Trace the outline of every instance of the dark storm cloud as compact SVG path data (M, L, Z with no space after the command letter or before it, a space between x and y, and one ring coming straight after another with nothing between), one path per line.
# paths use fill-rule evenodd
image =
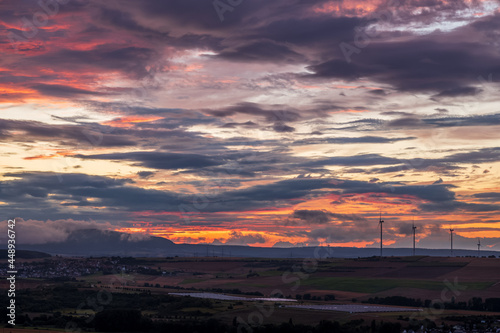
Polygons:
M131 2L127 1L125 7L107 8L101 9L100 21L107 26L149 38L155 38L171 45L183 48L208 48L218 53L211 57L229 61L248 62L303 62L309 57L305 54L329 54L331 45L336 45L343 40L353 38L355 28L368 22L366 19L355 17L336 17L327 14L313 13L311 6L318 5L326 1L304 2L299 0L291 1L276 1L271 4L262 0L246 1L234 6L227 6L223 14L218 13L213 2L204 2L195 0L173 1L159 3L155 1ZM166 23L160 29L157 25L151 26L144 16L155 20L161 20ZM170 31L176 31L175 38L170 35Z
M132 152L128 153L116 153L106 154L84 155L75 155L74 157L85 159L121 160L136 162L138 164L142 166L157 169L169 169L173 170L182 169L194 169L225 164L226 162L224 158L218 157L220 158L195 154L168 153L164 152Z
M399 127L397 128L406 127L420 127L424 125L424 123L421 119L413 117L404 117L402 118L396 119L387 123L387 126L392 127Z
M151 48L131 46L122 46L110 44L99 45L89 50L73 50L63 49L51 51L25 60L28 65L42 65L50 68L57 66L57 70L78 71L85 70L94 72L103 71L118 71L130 77L138 79L148 75L147 65L153 61L159 56L157 52Z
M441 162L460 163L474 163L495 162L500 160L500 150L499 146L494 148L485 148L473 151L466 152L453 154L449 156L439 159L435 160Z
M120 147L118 146L132 146L136 145L135 139L114 133L109 133L110 129L97 124L79 125L51 125L34 121L27 121L0 119L0 140L5 141L9 140L19 142L33 142L33 140L46 140L72 146L78 145L87 146Z
M189 130L193 126L199 124L212 124L218 120L187 110L148 109L143 112L147 114L166 117L155 121L140 123L127 123L126 116L123 123L120 117L108 123L125 124L128 127L116 127L90 122L88 118L78 117L74 118L52 117L72 124L50 124L34 121L28 121L0 119L0 140L30 143L39 140L49 141L60 145L65 148L80 147L80 148L134 146L146 149L157 148L160 144L162 149L167 149L173 152L205 152L216 153L227 150L226 143L231 145L231 141L226 141L215 138L208 138L201 133ZM186 117L177 117L184 112ZM247 139L249 145L255 144Z
M493 199L495 200L500 199L500 193L496 192L486 192L484 193L478 193L473 195L473 197L477 198L486 199Z
M9 203L8 212L14 216L22 216L26 218L35 218L41 208L44 212L44 218L50 219L57 218L80 218L107 219L115 221L123 217L124 211L149 210L166 210L177 211L179 204L189 202L177 194L167 191L160 191L136 187L128 185L133 181L81 174L40 173L12 173L4 174L4 177L15 177L15 179L2 181L0 185L0 200ZM93 206L106 207L98 211L85 209ZM73 207L71 211L66 211L63 206L69 206ZM38 207L31 211L29 207ZM64 200L67 203L61 204Z
M499 22L500 18L500 14L497 10L493 15L486 16L472 22L469 26L472 29L479 32L484 33L492 40L497 40L497 35L500 30L500 26Z
M259 202L266 202L271 203L277 201L292 199L303 198L313 194L315 190L319 190L331 187L329 183L328 179L292 179L281 181L266 185L259 185L244 189L226 192L221 196L232 202L245 205L245 202L252 204Z
M384 193L399 196L407 195L434 202L440 202L453 201L455 198L455 193L448 189L456 186L446 184L430 185L423 186L415 185L402 185L387 183L370 183L358 181L344 181L344 193Z
M412 200L424 211L454 211L459 210L475 212L485 211L487 212L500 210L500 206L460 202L456 200L454 192L449 189L455 186L447 184L437 184L424 186L416 185L407 185L395 183L374 183L359 181L328 179L293 179L266 185L260 185L252 188L224 193L220 198L226 198L234 209L251 207L256 208L263 205L268 206L284 200L295 199L302 199L328 193L335 193L343 195L377 193L384 194L388 196L404 198Z
M26 218L35 218L40 209L44 209L44 217L49 219L62 218L79 218L108 219L112 221L116 221L123 217L126 211L142 211L146 210L161 211L200 211L192 205L194 198L188 197L168 191L145 189L129 185L130 180L114 179L108 177L94 176L82 174L67 174L45 173L15 173L3 174L8 180L0 182L0 200L10 204L4 213L13 216L22 216ZM221 193L211 198L203 210L212 212L261 207L284 199L305 197L312 190L322 188L325 181L308 181L296 182L292 181L244 190L232 191ZM271 190L274 186L274 196L270 193L259 193L262 188ZM72 206L71 212L64 210L64 206ZM90 208L94 206L102 207L98 212ZM29 207L38 207L30 211Z
M171 35L168 29L155 28L146 26L148 22L142 23L137 19L133 17L132 13L121 8L99 8L100 14L95 21L109 29L114 29L128 33L153 42L161 42L180 49L190 49L195 48L217 50L222 49L220 44L223 39L206 33L195 33L189 32L175 36Z
M459 170L465 168L460 166L448 164L438 163L434 161L422 160L418 160L413 164L411 160L409 161L400 161L405 163L393 166L376 168L372 168L367 170L360 170L350 169L349 172L356 173L378 174L399 172L401 173L393 177L402 177L406 174L400 172L412 170L418 170L436 172L436 173L445 174L455 170Z
M330 222L331 218L329 214L329 212L318 210L297 210L292 214L292 218L298 219L305 222L309 224L324 224L328 222Z
M366 228L361 230L356 227L334 226L330 226L323 228L316 228L310 231L304 232L304 235L313 240L323 240L327 242L348 242L367 241L367 238L373 238L366 236Z
M451 97L470 96L474 96L482 92L482 90L475 87L470 87L464 86L466 87L460 87L452 88L442 91L438 94L434 96L435 98L446 97Z
M204 110L215 117L224 117L233 116L237 114L242 114L246 115L253 116L263 117L266 121L271 122L298 121L301 117L298 111L291 108L287 109L282 109L278 108L274 109L265 109L260 105L255 103L243 102L236 105L228 107L218 110Z
M465 116L463 117L453 116L437 118L423 119L422 121L427 124L439 127L479 126L489 126L500 125L500 113L495 114L481 115Z
M124 115L137 115L144 116L148 115L155 116L164 117L164 119L160 119L153 122L137 123L133 124L133 129L141 130L148 129L157 129L159 130L185 128L197 125L216 125L221 124L220 120L196 110L177 108L149 107L133 103L130 104L122 102L103 102L87 100L80 100L82 104L96 112L113 113ZM118 131L121 129L115 129Z
M370 79L374 81L389 84L401 91L414 92L438 92L437 97L449 97L468 96L476 94L481 90L469 85L474 84L479 84L478 77L481 73L500 73L500 57L494 53L488 45L477 42L459 43L440 41L427 37L417 37L398 42L374 42L353 57L349 64L342 56L310 66L309 68L314 74L306 75L305 78L329 79L341 79L349 81L360 79ZM477 50L491 50L483 52Z
M500 114L498 113L481 115L474 115L460 116L456 115L440 116L433 115L431 116L425 117L403 112L382 112L381 115L392 116L402 116L392 120L373 119L371 118L360 119L340 124L345 126L339 129L347 130L350 129L362 131L371 130L378 130L386 128L429 128L430 126L435 128L442 127L454 127L477 126L494 126L500 124Z
M270 39L279 42L284 42L299 46L316 47L320 49L318 46L337 45L341 41L346 39L353 38L356 28L369 22L368 20L356 17L334 17L330 15L318 15L314 17L300 17L280 18L279 16L272 22L259 28L255 31L255 35ZM296 7L291 10L297 10L300 9Z
M370 90L368 93L375 95L382 96L384 96L388 93L383 89L373 89L375 90Z
M281 133L285 133L294 132L295 130L296 129L290 126L285 125L287 124L274 124L273 126L273 130L276 132Z
M324 138L314 138L295 141L294 142L295 145L300 145L323 144L345 144L368 143L374 143L378 144L383 143L391 143L401 141L412 140L416 137L410 137L392 138L372 136L362 136L360 137L346 137Z
M112 12L117 10L141 13L136 20L142 17L147 17L154 21L159 20L189 31L208 31L213 34L217 33L234 32L236 27L240 28L242 35L262 37L281 42L285 41L299 45L316 44L320 41L328 41L338 44L340 36L352 35L355 27L374 21L373 17L377 17L376 13L385 11L390 4L382 2L376 10L375 16L369 13L365 19L361 11L344 7L340 12L326 13L313 12L314 7L319 8L330 2L325 0L304 1L300 0L279 0L271 3L261 0L228 2L220 1L226 5L222 13L218 13L213 2L194 0L174 0L166 2L159 2L152 0L146 0L139 2L127 0L120 3L120 7L114 6L113 11L108 9L107 19L114 24L129 29L140 31L152 28L145 28L147 21L142 23L132 22L131 18L126 15L119 15ZM389 22L417 22L427 24L437 18L454 17L457 10L477 9L480 5L460 0L452 2L434 0L432 1L399 1L397 6L392 9L388 18Z
M487 212L500 211L500 205L486 204L470 203L452 201L441 203L437 204L435 203L423 204L419 206L423 211L430 212L451 212L461 210L472 212Z
M36 90L43 95L47 96L58 97L77 97L80 95L99 95L102 93L73 87L69 86L50 84L33 84L29 86Z
M190 30L215 30L240 23L244 16L245 8L247 14L251 14L252 9L256 4L242 4L238 11L230 13L233 15L228 15L223 26L220 21L215 10L212 2L193 0L178 1L178 0L159 2L152 0L143 0L139 6L135 1L124 1L125 7L134 8L142 12L151 18L158 18L169 21L174 25L184 26Z
M146 179L154 175L155 173L156 172L146 171L139 171L141 172L137 172L137 175L141 178Z
M306 224L304 225L319 224L326 224L332 221L332 220L348 222L364 222L365 218L356 215L342 214L332 213L327 211L321 210L295 210L285 222L287 225Z
M452 154L441 158L427 159L420 158L408 159L398 159L388 158L378 155L360 155L349 157L336 157L326 160L321 160L310 162L317 166L322 165L342 165L363 166L379 164L394 164L393 166L380 168L374 168L366 171L370 173L376 173L395 172L405 170L423 170L427 169L432 170L453 170L463 168L460 164L468 164L494 162L500 161L500 148L485 148L477 150ZM368 162L373 160L373 164ZM351 164L346 161L352 161Z
M239 46L231 50L227 49L221 52L216 57L233 61L254 62L252 61L262 62L269 61L274 62L278 61L287 62L297 62L305 58L285 45L281 45L268 41L258 41L245 45Z
M294 179L282 181L267 185L260 185L247 189L224 193L221 197L226 197L231 201L238 201L252 203L263 201L275 202L281 200L304 198L321 194L332 193L348 194L381 193L397 196L410 196L434 202L445 202L454 201L456 195L448 189L453 186L444 184L424 186L419 186L403 185L395 183L372 183L360 181L329 179Z
M263 235L259 234L252 234L244 235L241 233L236 231L232 231L229 238L224 242L224 244L229 245L243 245L252 244L265 243L266 241L265 237Z
M235 122L227 123L223 124L225 125L219 126L222 128L235 128L240 126L243 127L255 127L259 126L255 123L251 121L246 121L248 122L240 123Z
M271 143L277 145L274 150L268 151L258 151L251 149L244 152L223 154L214 158L222 159L226 161L224 165L212 167L207 167L200 169L186 170L182 173L195 173L200 176L210 177L210 179L221 176L232 177L256 177L282 176L283 174L312 172L314 171L311 167L307 171L300 166L303 158L291 156L286 153L286 149L282 149L275 141ZM259 145L251 142L247 145ZM265 142L263 144L267 145L269 143ZM240 178L238 181L242 181Z
M396 164L400 164L402 160L395 158L386 157L376 154L361 154L363 155L349 156L338 156L306 162L304 165L313 167L314 166L318 167L319 166L333 165L346 166L366 166L377 165Z
M159 18L170 21L175 26L185 27L192 31L209 31L213 33L234 32L235 27L241 28L241 34L254 34L258 36L263 35L269 37L276 36L272 39L280 41L292 38L291 42L308 41L316 35L325 36L332 35L331 31L345 29L348 34L357 23L346 24L349 20L358 22L356 18L335 18L329 15L324 15L315 21L311 17L311 5L324 3L326 0L315 0L311 2L306 2L299 0L281 0L271 3L261 0L233 2L229 9L220 17L214 6L214 2L208 2L196 0L174 0L166 2L159 2L152 0L144 0L138 7L136 1L124 1L127 5L144 13L151 18ZM275 22L283 22L271 26ZM298 14L302 14L300 19Z
M14 177L16 180L6 182L1 184L7 184L14 182L20 185L19 188L12 186L2 186L2 193L7 198L27 193L37 197L48 197L49 189L57 191L70 188L85 187L97 189L119 187L131 182L130 180L122 179L117 179L99 176L94 176L83 174L64 174L62 181L58 180L57 173L31 172L23 172L21 173L6 173L2 175L5 177Z
M100 16L98 17L98 21L114 27L126 30L130 32L136 32L156 35L160 35L159 31L144 26L134 19L131 13L121 10L103 7L99 8Z
M90 49L84 50L54 48L21 61L26 65L52 67L56 63L59 69L85 71L116 71L133 78L142 78L149 74L147 66L162 58L161 44L181 49L208 49L216 52L215 58L243 62L288 62L307 63L314 74L305 76L311 78L339 79L351 80L366 78L391 85L402 91L432 91L437 98L471 95L480 91L475 86L479 74L500 72L498 56L485 41L492 29L499 29L493 17L479 19L470 26L461 28L465 35L479 34L480 38L473 38L474 42L454 42L455 38L445 38L450 32L429 34L425 36L407 34L407 38L392 42L384 41L385 33L378 36L349 63L345 61L342 53L338 46L340 42L354 40L358 30L375 21L376 13L386 9L384 4L380 4L374 15L366 15L345 9L335 13L323 13L313 10L328 2L317 0L312 2L279 0L271 4L262 0L245 1L232 6L225 14L222 23L212 1L191 0L160 2L149 0L138 2L128 0L118 4L93 1L73 2L60 7L63 11L88 10L92 24L79 27L87 40L102 35L113 40L123 40L124 35L139 37L141 46L120 45L112 43L102 43ZM449 2L441 1L428 1L424 2L405 1L392 10L388 21L417 22L424 24L444 15L456 15L455 11L476 8L478 4L471 4L464 1ZM26 14L18 11L19 6L9 1L5 6L5 17L17 17ZM371 93L383 95L384 91L380 89ZM67 33L61 32L59 37L65 37Z
M238 115L243 115L254 116L262 118L266 121L274 124L271 129L278 133L287 133L294 132L295 128L284 123L287 122L293 122L301 119L300 111L287 106L271 106L267 109L263 106L255 103L243 102L236 105L217 110L203 110L215 117L220 117L220 118ZM244 125L255 125L252 121L247 121ZM223 126L230 126L234 127L234 123L230 123Z

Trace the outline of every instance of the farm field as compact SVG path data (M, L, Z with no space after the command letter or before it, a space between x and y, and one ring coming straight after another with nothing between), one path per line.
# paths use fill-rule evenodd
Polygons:
M197 290L222 289L226 290L237 289L244 293L258 292L268 297L275 290L280 290L284 296L295 296L299 294L309 294L320 297L334 293L336 300L350 301L354 298L360 301L373 297L401 296L425 299L439 298L443 290L451 285L457 287L457 292L454 296L456 301L467 301L473 297L500 297L500 259L486 258L388 257L381 260L377 258L359 259L330 259L318 261L311 264L301 259L246 259L242 260L235 258L188 258L165 260L156 259L149 261L149 266L161 269L166 274L160 275L121 275L123 283L132 286L152 286L151 291L158 290L154 286L173 289L188 289L193 288ZM117 279L112 275L85 276L86 281L105 284Z
M123 270L101 271L65 281L32 278L19 280L19 304L29 304L25 314L35 323L47 321L56 326L64 317L83 322L96 314L92 306L85 305L88 300L106 300L98 311L135 307L148 320L187 321L195 323L212 318L228 325L233 325L236 317L251 320L258 317L260 323L274 325L292 320L296 324L315 325L323 320L336 321L343 324L379 321L399 323L426 323L430 320L451 325L461 318L500 318L500 312L476 310L487 305L487 299L500 299L500 258L401 257L371 258L352 259L322 259L317 261L300 259L180 258L133 258L135 269L144 273ZM202 294L202 298L185 296ZM284 298L295 300L288 303ZM25 330L15 333L29 333Z

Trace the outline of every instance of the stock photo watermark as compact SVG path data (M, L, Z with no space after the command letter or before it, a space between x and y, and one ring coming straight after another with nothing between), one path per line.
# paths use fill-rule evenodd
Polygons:
M37 9L30 18L25 16L21 18L21 33L10 32L7 36L13 48L18 51L22 51L20 49L23 44L28 42L39 34L41 28L43 28L49 24L49 20L56 16L60 10L60 5L68 4L70 0L39 0L37 3Z
M463 291L467 289L468 286L460 285L457 276L455 276L453 282L451 282L447 279L444 280L443 283L445 285L440 294L440 297L432 300L426 308L422 308L422 312L416 312L411 315L409 320L413 320L418 317L422 317L426 319L432 320L436 320L439 316L443 314L446 307L446 303L452 302L455 298L461 295Z
M117 282L121 285L127 282L125 279L121 278L119 274L115 273L109 282L108 285L100 288L95 295L88 297L77 306L75 312L77 313L83 309L90 309L92 313L88 315L84 322L86 324L91 323L95 318L98 313L104 310L107 305L111 304L113 297L112 293L106 289L112 290L116 289L114 283ZM74 332L78 333L82 332L82 329L76 321L70 321L66 323L65 332Z
M233 12L236 7L242 4L244 0L216 0L212 3L220 21L223 22L225 19L224 15L228 12Z
M377 37L380 33L374 26L369 30L364 26L356 26L354 29L355 34L352 42L341 42L339 46L346 61L346 62L351 63L353 54L360 54L361 50L369 46L373 39ZM375 20L377 25L378 24L389 21L392 16L392 13L390 9L396 7L400 5L400 0L390 0L387 4L388 9L378 12L373 12L368 16L368 20Z
M318 270L318 263L320 259L333 256L334 249L328 247L319 246L314 248L313 258L304 258L299 266L295 264L281 275L281 280L284 285L288 285L289 292L296 292L304 281L308 279L314 273ZM237 333L251 333L255 330L252 327L260 326L264 324L264 319L272 316L275 311L275 306L272 304L268 304L257 302L255 305L256 310L252 311L245 319L240 316L236 317L237 327ZM282 289L275 289L271 292L271 296L284 297L285 294ZM319 253L323 250L324 254Z
M16 261L16 234L15 229L16 223L15 219L9 219L7 222L7 241L8 247L7 251L8 263L8 269L7 271L8 277L6 278L8 282L8 288L7 294L9 298L9 304L7 308L8 310L7 316L9 319L7 323L15 327L16 315L16 275L17 273L15 261Z

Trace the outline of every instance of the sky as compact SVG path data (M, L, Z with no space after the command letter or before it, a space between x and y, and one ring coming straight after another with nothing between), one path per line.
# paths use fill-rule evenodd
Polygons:
M35 244L64 240L74 229L97 228L131 233L139 237L161 236L178 243L194 243L289 247L322 245L368 247L379 247L379 215L384 221L384 247L412 247L412 223L416 226L417 247L449 248L451 227L456 248L475 249L479 237L484 249L500 250L500 94L500 1L482 0L332 0L140 0L1 0L0 5L0 221L16 217L18 241Z

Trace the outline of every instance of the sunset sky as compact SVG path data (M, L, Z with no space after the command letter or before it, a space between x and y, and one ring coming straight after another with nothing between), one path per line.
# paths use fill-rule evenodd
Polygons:
M30 244L62 240L74 229L97 228L164 237L176 242L264 246L313 246L317 245L375 247L379 245L378 222L380 212L384 220L384 246L411 247L412 221L417 227L417 247L449 248L449 228L455 228L455 248L475 249L479 236L484 249L500 250L500 1L483 0L333 0L139 0L1 0L0 5L0 204L3 221L15 217L19 220L18 239Z

